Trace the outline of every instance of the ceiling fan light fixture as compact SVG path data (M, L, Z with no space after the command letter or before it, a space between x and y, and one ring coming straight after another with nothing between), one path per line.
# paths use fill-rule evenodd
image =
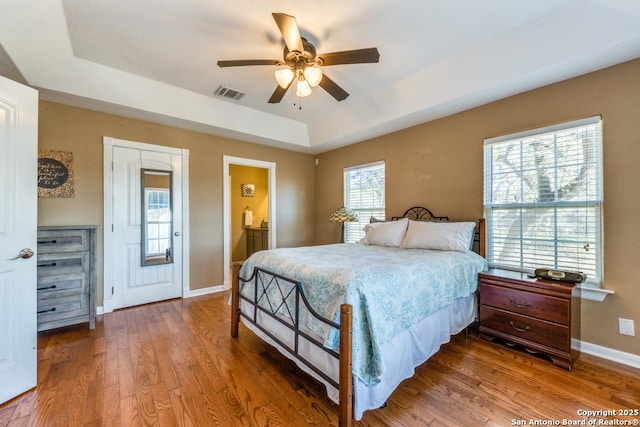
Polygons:
M311 88L309 84L305 79L303 75L301 75L298 79L296 89L296 96L300 97L304 97L309 96L312 92Z
M294 71L290 68L282 68L275 71L275 77L278 85L284 89L288 88L292 80L294 79L295 75Z
M314 87L318 86L321 81L323 76L321 68L317 65L313 65L308 67L304 69L304 76L310 87Z

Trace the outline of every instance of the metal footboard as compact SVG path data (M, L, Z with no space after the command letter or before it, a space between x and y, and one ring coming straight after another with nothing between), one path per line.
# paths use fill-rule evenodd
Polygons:
M339 324L318 314L309 303L300 282L256 266L248 279L239 277L239 269L243 263L234 263L232 281L232 311L231 336L237 338L240 316L253 325L290 354L294 358L302 363L327 382L339 390L339 422L341 426L350 426L353 418L353 408L352 397L353 383L351 371L352 357L352 307L346 303L340 306L341 313ZM300 314L301 302L313 317L327 326L338 329L340 336L340 345L339 352L326 348L322 342L302 329L300 323ZM338 382L300 354L300 343L302 339L339 361ZM293 333L293 343L286 343L258 321L259 313L268 316ZM239 290L248 283L253 283L254 289L252 297L242 295ZM240 310L241 299L251 305L250 313Z

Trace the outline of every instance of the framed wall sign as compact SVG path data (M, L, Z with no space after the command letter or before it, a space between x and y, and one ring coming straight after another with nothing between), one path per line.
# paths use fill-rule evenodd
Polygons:
M38 197L45 198L70 198L75 197L73 159L73 153L68 151L44 150L39 150L38 161Z

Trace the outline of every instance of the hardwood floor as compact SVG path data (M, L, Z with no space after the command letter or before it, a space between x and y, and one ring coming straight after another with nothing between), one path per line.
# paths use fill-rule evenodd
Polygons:
M158 303L115 312L99 317L93 332L84 325L40 334L38 340L38 387L0 406L0 426L119 426L152 425L235 426L274 426L337 425L337 407L326 398L322 387L242 326L238 340L229 337L229 308L226 294ZM582 355L570 373L554 366L546 360L480 340L472 333L467 339L464 333L455 337L427 362L418 368L414 377L404 381L391 397L386 408L366 412L358 426L510 426L522 419L529 426L531 420L587 419L577 413L581 410L640 410L640 370ZM611 416L591 418L630 420L640 417Z

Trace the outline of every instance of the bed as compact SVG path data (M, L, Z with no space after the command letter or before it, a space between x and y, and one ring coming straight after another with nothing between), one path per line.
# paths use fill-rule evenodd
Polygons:
M232 307L231 335L237 338L240 322L297 364L302 370L326 385L328 397L339 405L339 425L347 426L363 416L364 411L381 407L402 380L413 375L415 367L423 363L454 335L460 332L477 318L477 274L487 268L484 252L484 220L469 222L448 222L448 217L437 217L424 207L412 207L400 217L369 224L362 242L294 248L282 248L257 252L244 262L233 264L231 303Z

